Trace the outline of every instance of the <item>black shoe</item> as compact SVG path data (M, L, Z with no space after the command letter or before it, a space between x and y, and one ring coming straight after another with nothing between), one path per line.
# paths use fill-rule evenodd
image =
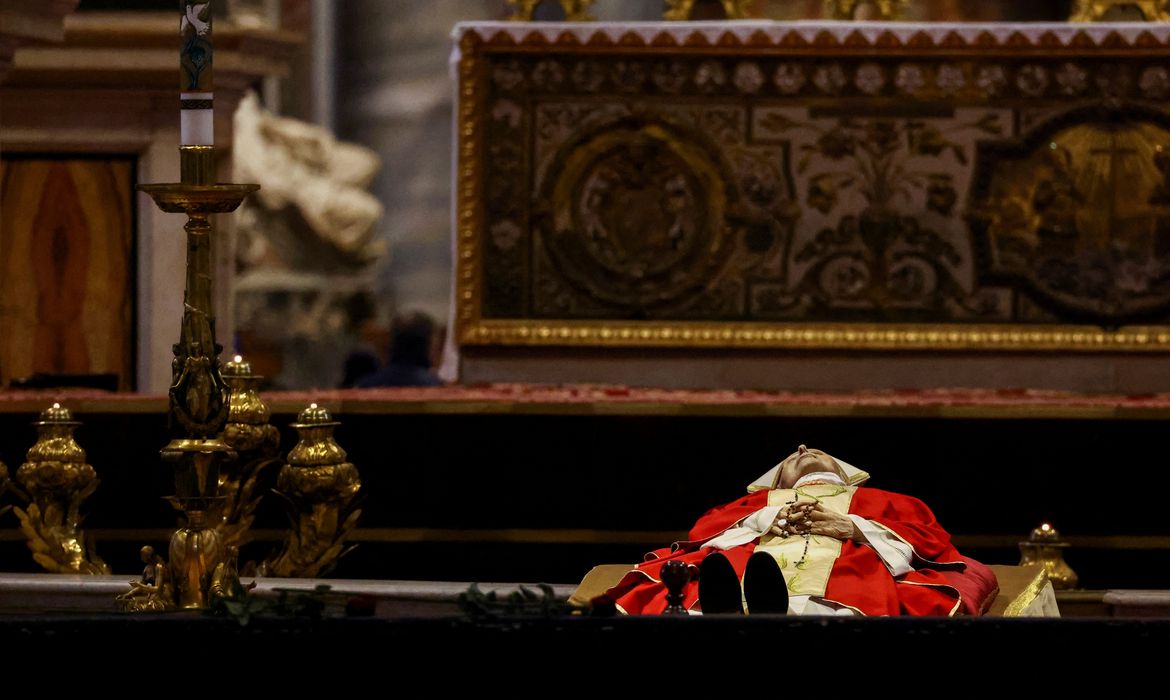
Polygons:
M714 552L704 558L700 566L699 575L699 606L704 614L743 614L742 591L738 576L730 562L722 553Z
M788 589L782 572L774 557L764 552L756 552L750 557L746 566L743 585L749 614L788 614Z

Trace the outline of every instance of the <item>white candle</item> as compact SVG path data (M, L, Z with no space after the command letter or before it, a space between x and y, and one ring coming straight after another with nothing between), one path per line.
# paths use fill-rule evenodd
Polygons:
M213 66L211 1L201 2L197 0L181 0L180 47L180 67L181 113L180 126L181 146L214 146L213 94L212 89Z

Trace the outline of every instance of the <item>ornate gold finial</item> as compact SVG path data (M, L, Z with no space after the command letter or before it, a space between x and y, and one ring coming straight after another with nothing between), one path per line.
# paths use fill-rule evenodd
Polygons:
M358 503L358 495L361 485L358 471L354 465L346 461L346 453L334 439L333 432L340 422L334 421L326 409L314 403L299 413L298 422L291 425L298 431L299 441L290 452L278 476L276 491L286 498L292 527L280 552L261 566L262 575L293 577L313 577L328 572L345 552L344 539L354 527L361 513Z
M578 22L593 21L594 17L587 11L594 0L558 0L565 14L565 21ZM532 21L536 8L545 0L507 0L507 4L514 7L513 13L508 19L512 21Z
M909 0L825 0L825 13L827 18L839 20L856 20L860 21L873 20L898 20L903 19Z
M683 21L690 20L696 0L665 0L665 7L662 19L670 21ZM728 20L747 19L751 17L750 8L752 0L720 0L722 6Z
M1045 568L1048 578L1056 589L1070 589L1076 587L1078 576L1064 560L1062 550L1069 546L1067 542L1063 541L1055 528L1048 523L1043 523L1031 532L1028 540L1019 543L1021 554L1020 566L1041 566Z
M1069 21L1076 22L1141 21L1153 22L1170 20L1170 3L1165 0L1077 0L1070 14Z
M80 525L82 520L81 505L97 488L99 481L93 467L85 462L87 454L74 439L73 432L80 423L74 420L70 411L55 402L51 407L42 412L38 421L33 423L38 432L38 440L27 452L26 461L16 472L17 492L27 504L27 509L13 508L35 561L48 571L56 573L109 574L109 568L86 544Z
M221 520L217 527L224 548L239 548L251 540L250 529L255 516L255 511L262 499L263 489L258 488L264 471L279 462L280 431L268 423L271 416L270 408L259 396L257 389L263 377L253 374L251 366L242 356L236 354L232 360L223 365L222 375L230 390L228 419L222 434L223 441L239 454L238 459L221 470L218 494L223 499Z

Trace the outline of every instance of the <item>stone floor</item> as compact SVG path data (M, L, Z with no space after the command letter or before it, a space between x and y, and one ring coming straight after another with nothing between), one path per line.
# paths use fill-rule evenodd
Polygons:
M277 601L283 593L300 594L318 592L323 603L338 608L335 614L344 615L346 606L360 606L364 614L382 618L409 616L414 617L452 616L460 614L459 595L468 592L473 584L461 582L321 579L257 578L251 595L260 600ZM116 596L129 590L130 576L96 576L0 573L0 614L15 614L109 613L119 611ZM475 587L486 596L494 593L499 600L520 591L521 583L478 583ZM552 591L558 601L565 601L576 587L571 585L552 585ZM540 596L541 592L529 583L526 588ZM317 589L328 586L327 591Z

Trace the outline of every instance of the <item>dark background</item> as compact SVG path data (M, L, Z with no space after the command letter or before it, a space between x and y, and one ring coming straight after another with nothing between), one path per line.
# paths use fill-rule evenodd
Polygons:
M1073 544L1065 556L1085 588L1170 588L1170 549L1136 548L1139 543L1113 540L1104 547L1077 546L1077 539L1105 536L1170 536L1160 500L1164 424L1153 420L950 419L930 418L445 414L367 414L339 415L338 440L360 472L365 496L357 548L343 559L333 575L348 578L575 583L595 564L637 562L646 550L670 543L615 536L626 531L651 531L681 536L705 510L743 495L746 485L803 443L828 451L873 474L869 486L910 494L924 500L964 553L990 564L1018 564L1018 542L1044 520L1053 523ZM173 493L172 475L157 456L166 439L165 415L97 414L77 416L84 423L75 434L103 482L88 504L87 529L175 528L175 515L161 497ZM0 456L13 475L35 438L32 415L0 414ZM11 513L0 516L0 571L36 571ZM130 533L97 543L98 553L119 573L139 573L138 547L151 543ZM263 503L255 527L282 530L287 522L274 497ZM544 530L601 530L583 542L534 542ZM272 422L282 430L285 452L296 441L292 414L277 414ZM264 559L277 545L273 540L245 547L242 559ZM370 529L427 528L422 534L369 535ZM483 530L524 530L514 541Z

